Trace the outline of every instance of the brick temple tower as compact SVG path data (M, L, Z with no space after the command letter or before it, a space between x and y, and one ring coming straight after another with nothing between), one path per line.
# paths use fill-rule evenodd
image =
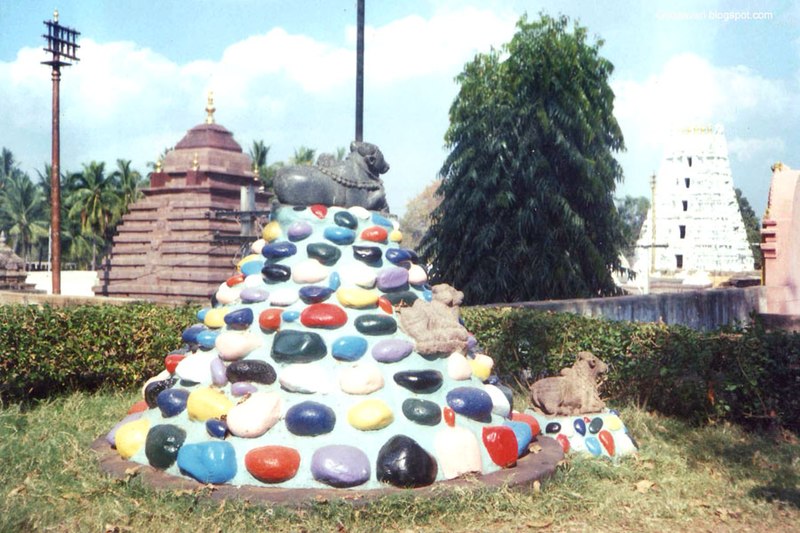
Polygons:
M246 219L250 213L266 214L270 194L257 191L258 184L250 157L244 153L230 131L215 122L213 100L209 94L206 121L190 130L165 157L150 177L150 187L143 190L144 198L134 203L117 229L110 260L99 273L100 283L95 289L96 295L176 302L205 300L234 272L236 259L241 257L239 240L256 240L256 228L251 224L240 224L238 218Z

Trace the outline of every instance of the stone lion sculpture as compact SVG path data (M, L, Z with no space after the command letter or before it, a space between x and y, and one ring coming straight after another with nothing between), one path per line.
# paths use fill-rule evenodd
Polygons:
M438 284L432 287L432 296L431 303L421 299L415 300L412 306L398 309L400 325L403 331L415 340L417 352L423 355L448 354L457 351L466 354L468 332L459 322L460 311L459 307L463 300L463 293L446 284Z
M384 188L380 175L388 172L390 167L379 148L375 144L353 141L350 146L350 152L343 161L337 161L332 156L322 155L315 166L291 166L283 167L278 170L273 183L275 193L279 202L292 205L304 205L319 204L344 207L361 206L369 210L388 211Z
M541 414L553 416L570 416L601 411L605 406L598 393L598 380L608 371L608 367L605 363L588 351L578 353L576 362L572 367L562 369L559 376L541 379L532 384L530 388L530 395L533 410Z

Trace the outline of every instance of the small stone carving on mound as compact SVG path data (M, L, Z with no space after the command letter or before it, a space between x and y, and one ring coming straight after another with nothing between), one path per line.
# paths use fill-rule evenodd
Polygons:
M559 376L541 379L532 384L530 388L530 396L533 410L538 413L553 416L568 416L600 412L605 408L605 404L600 398L598 391L598 382L608 370L608 366L589 351L578 352L576 363L571 367L562 369Z
M330 156L321 156L315 166L289 166L281 168L274 179L274 188L278 201L286 205L307 205L318 204L345 207L361 206L369 210L388 212L388 206L382 181L379 175L387 173L390 167L379 148L375 144L355 141L350 144L350 152L344 161L336 161Z
M411 307L399 308L398 313L402 330L415 340L416 351L421 354L431 355L456 352L467 353L468 332L459 321L460 314L459 307L463 300L463 293L446 284L438 284L432 287L432 297L430 302L419 299L415 301Z

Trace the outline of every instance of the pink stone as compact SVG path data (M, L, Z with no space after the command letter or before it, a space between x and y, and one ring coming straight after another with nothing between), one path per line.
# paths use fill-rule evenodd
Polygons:
M334 304L326 303L317 303L308 306L300 313L300 321L304 326L312 328L322 328L331 329L343 326L347 321L347 314L342 308Z

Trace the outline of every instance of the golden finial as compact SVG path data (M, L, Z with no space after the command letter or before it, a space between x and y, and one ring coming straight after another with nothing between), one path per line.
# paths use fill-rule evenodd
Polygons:
M54 12L53 16L55 24L56 23L58 23L59 14L57 9L55 9Z
M771 166L771 171L774 172L778 171L782 171L784 166L782 162L778 161Z
M162 172L162 170L163 158L159 157L159 158L156 162L155 167L155 171L158 173Z
M195 151L192 162L192 167L191 167L193 171L198 171L199 169L198 153L196 152Z
M207 113L206 124L215 124L214 113L217 109L214 107L213 96L213 91L209 91L207 99L207 105L205 109Z

